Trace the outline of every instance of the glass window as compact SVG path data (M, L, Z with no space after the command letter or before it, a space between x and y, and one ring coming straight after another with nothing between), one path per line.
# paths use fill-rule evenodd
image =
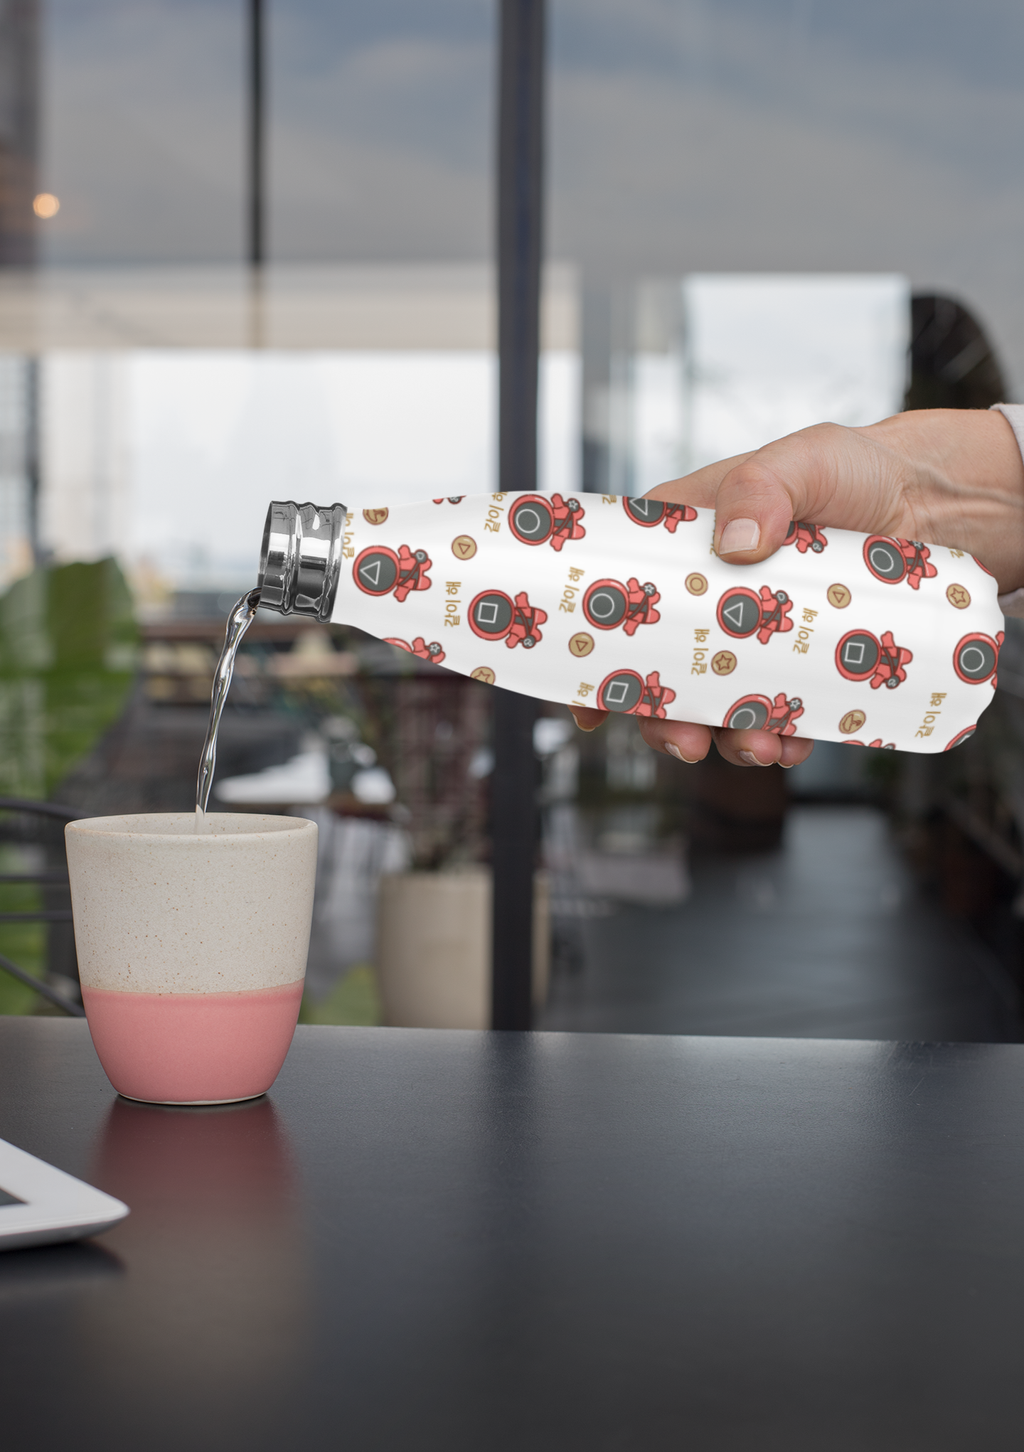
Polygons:
M582 303L584 474L589 489L631 493L824 418L865 424L910 405L981 406L1017 393L1024 379L1024 212L1020 184L1024 95L1018 79L1024 15L1005 0L970 8L945 2L843 5L836 0L551 0L548 250L579 272ZM689 769L640 755L624 720L570 740L549 757L547 828L555 913L555 989L544 1023L564 1028L861 1035L1014 1036L1018 935L1009 906L1014 890L978 843L1016 843L1000 751L1021 756L1016 704L1002 691L975 743L943 764L819 743L809 763L790 772L738 771L715 758ZM963 964L979 961L957 927L939 928L888 834L886 815L915 846L917 868L1003 953L988 986ZM951 839L969 888L951 890Z
M587 455L594 488L628 475L633 465L631 362L674 340L686 317L651 298L651 289L696 274L897 274L916 292L947 294L962 301L983 324L1013 386L1024 376L1024 263L1018 241L1023 223L1018 137L1024 113L1017 63L1024 24L1019 8L999 0L973 8L921 0L895 7L877 0L851 7L828 0L754 4L746 0L654 0L639 6L622 0L553 0L551 11L549 250L579 267L582 281Z

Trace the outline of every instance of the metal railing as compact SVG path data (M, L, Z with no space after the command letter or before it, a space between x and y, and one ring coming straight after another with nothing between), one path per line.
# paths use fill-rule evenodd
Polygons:
M84 1008L66 994L20 967L0 953L0 969L35 992L69 1016L84 1017ZM10 797L0 797L0 812L20 813L66 823L77 819L81 812L58 804ZM0 874L0 885L23 885L70 891L66 867L62 869L45 868L35 872ZM31 912L0 912L0 924L33 922L68 923L73 920L70 905L66 908L45 907ZM24 841L24 837L11 838L4 830L5 822L0 818L0 839Z

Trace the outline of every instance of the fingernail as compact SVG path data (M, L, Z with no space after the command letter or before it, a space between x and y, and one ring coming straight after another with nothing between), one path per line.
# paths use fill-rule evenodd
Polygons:
M600 723L596 723L592 725L587 725L583 723L570 706L569 708L578 729L587 733L594 731Z
M667 743L665 748L667 752L671 754L679 760L688 764L696 764L701 758L688 758L684 756L678 746L674 743Z
M758 546L760 538L760 527L754 519L738 518L729 522L722 532L718 549L719 554L754 550Z
M791 769L797 763L787 763L780 761L777 763L784 769Z
M762 762L756 757L752 751L740 751L738 754L748 765L761 767L768 764Z

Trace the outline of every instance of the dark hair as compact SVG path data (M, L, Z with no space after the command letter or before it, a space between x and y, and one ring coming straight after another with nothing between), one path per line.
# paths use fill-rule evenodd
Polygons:
M997 357L983 329L966 307L952 298L930 293L912 296L911 313L910 376L903 407L908 410L931 408L987 408L992 404L1006 399L1006 385Z

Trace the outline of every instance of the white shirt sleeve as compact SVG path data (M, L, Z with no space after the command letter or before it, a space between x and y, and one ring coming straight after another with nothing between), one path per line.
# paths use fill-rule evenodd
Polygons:
M1019 448L1024 458L1024 405L998 403L991 406L992 410L1000 412L1007 420L1013 430ZM1024 617L1024 587L998 597L1000 607L1005 615L1020 618Z

